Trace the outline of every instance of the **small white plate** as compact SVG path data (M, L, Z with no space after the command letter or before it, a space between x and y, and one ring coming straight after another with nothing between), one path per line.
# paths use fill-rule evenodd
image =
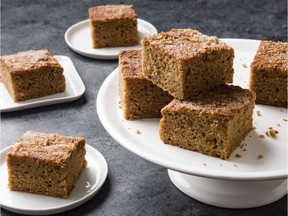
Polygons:
M20 110L43 106L55 104L67 102L71 101L76 100L82 96L85 91L85 87L82 81L75 68L73 63L69 57L56 55L55 57L64 69L64 74L66 82L66 88L65 92L47 96L33 99L25 101L15 103L5 87L1 81L0 84L0 108L1 112L7 112Z
M223 160L173 146L164 144L159 137L159 119L149 119L128 121L123 118L123 111L119 106L120 99L118 95L118 67L106 78L99 91L97 101L97 109L98 115L104 127L112 137L127 149L143 158L172 170L178 171L184 173L208 178L234 180L267 180L287 178L287 108L260 105L256 105L254 112L253 121L256 128L249 133L243 142L243 148L238 147L228 160ZM234 69L235 69L234 84L239 85L244 88L248 88L250 69L250 64L255 54L260 42L255 40L232 39L222 39L234 48L235 52ZM277 138L267 137L264 133L269 130L269 126L278 131ZM265 138L260 138L259 135L264 135ZM262 116L257 115L258 110Z
M11 191L8 188L8 176L6 160L6 155L10 147L6 148L1 151L0 183L0 203L3 208L16 213L32 215L45 215L54 214L66 211L74 208L86 202L92 198L100 189L104 183L106 179L108 172L108 167L105 159L101 153L91 146L86 144L86 154L87 166L82 173L70 195L67 199L56 198L47 196L41 195L32 194L23 192Z
M65 40L69 47L76 52L87 57L98 59L117 59L119 51L123 50L134 49L140 49L141 45L126 47L120 47L98 48L96 49L92 47L92 41L91 37L89 19L75 24L68 29L65 34ZM141 40L145 37L149 36L153 34L157 33L157 29L153 25L146 21L138 18L137 18L138 26L137 24L139 35Z

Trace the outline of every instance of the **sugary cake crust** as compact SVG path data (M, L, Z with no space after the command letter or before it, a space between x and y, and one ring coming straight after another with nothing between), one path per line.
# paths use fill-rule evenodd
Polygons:
M89 13L89 18L93 21L101 22L105 22L113 20L132 19L137 19L137 15L135 12L133 5L101 5L103 6L98 6L92 7L88 9Z
M13 74L20 73L18 74L24 73L28 70L36 70L42 67L51 67L59 69L63 71L62 67L54 57L50 51L46 49L41 49L43 50L33 50L22 52L15 54L4 56L3 55L0 59L2 64L4 64L6 68L7 68L9 73Z
M208 36L200 33L199 31L191 29L173 29L167 32L163 32L144 38L141 43L146 46L150 46L162 53L171 57L177 60L187 61L193 58L197 58L204 54L208 54L214 51L225 50L233 50L232 48L214 36Z
M141 50L123 50L125 51L120 51L119 56L119 63L123 72L123 78L131 78L135 77L144 78L141 72L142 63L141 58L142 58L141 54Z
M184 100L182 101L174 99L170 104L165 107L164 112L167 108L171 111L185 111L189 112L193 110L194 111L199 112L199 114L207 114L213 116L220 116L233 117L242 107L246 106L251 103L251 98L255 97L254 93L246 89L242 89L242 88L238 86L226 85L221 85L216 87L209 91L205 92L201 94L197 97L191 98L191 100Z
M27 131L12 147L8 154L9 156L21 158L29 158L38 161L46 163L52 163L56 164L65 163L70 157L72 152L76 151L79 148L83 148L85 145L85 139L80 137L64 137L57 134L47 134L39 132L31 131Z
M271 69L279 71L281 73L287 73L288 69L288 43L279 42L267 41L261 41L258 49L254 59L251 65L251 67L252 67L258 70L267 70Z

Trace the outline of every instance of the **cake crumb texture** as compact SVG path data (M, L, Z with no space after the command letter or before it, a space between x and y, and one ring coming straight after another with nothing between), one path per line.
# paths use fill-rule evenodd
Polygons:
M32 131L27 131L15 144L11 146L10 150L7 154L6 158L8 170L8 185L10 190L15 191L20 191L37 194L63 198L67 198L74 187L81 173L85 168L87 164L85 157L86 152L85 147L85 139L80 137L61 136L57 134L48 134Z

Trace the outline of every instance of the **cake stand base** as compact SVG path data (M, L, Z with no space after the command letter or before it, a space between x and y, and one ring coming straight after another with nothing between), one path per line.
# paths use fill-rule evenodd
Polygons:
M249 208L262 206L276 201L281 198L287 194L287 179L261 181L231 180L214 179L190 175L171 170L168 169L168 174L171 180L176 187L181 191L187 195L197 200L207 204L219 207L230 208Z

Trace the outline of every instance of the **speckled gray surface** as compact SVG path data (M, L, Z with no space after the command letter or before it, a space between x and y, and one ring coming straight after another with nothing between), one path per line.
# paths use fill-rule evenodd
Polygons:
M60 134L72 135L85 137L88 143L98 149L106 158L109 168L108 177L103 187L95 197L86 203L79 207L61 214L62 215L181 215L224 216L287 215L287 196L272 204L258 208L237 210L218 208L204 204L185 195L174 187L169 178L166 169L151 163L129 152L112 139L101 125L96 112L95 103L98 91L103 81L117 66L117 60L104 61L86 58L73 52L66 44L64 40L64 33L72 25L87 18L87 9L91 6L102 4L134 4L139 17L150 22L160 31L166 31L172 28L194 28L208 35L215 35L221 38L234 38L267 39L278 41L286 41L287 25L287 0L274 1L268 0L241 0L231 1L227 0L207 1L202 0L188 1L165 0L147 1L127 1L57 0L1 0L1 55L10 54L25 50L47 48L57 55L65 55L71 58L86 87L86 92L78 101L21 111L1 114L1 149L14 143L18 137L28 130L36 130L51 133L56 132ZM1 208L1 215L8 216L16 214Z

